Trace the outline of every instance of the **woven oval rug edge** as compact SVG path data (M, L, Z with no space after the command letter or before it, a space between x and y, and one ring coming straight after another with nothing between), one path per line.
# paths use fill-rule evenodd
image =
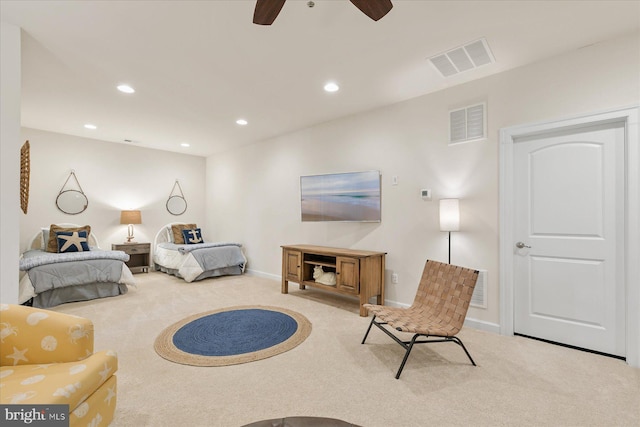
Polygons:
M168 361L185 365L206 367L225 366L246 363L268 358L288 351L299 345L310 335L312 328L311 322L303 315L294 311L280 307L256 305L247 305L229 307L193 314L171 325L163 330L154 342L154 348L157 354ZM173 335L186 324L203 317L218 313L245 309L257 309L273 311L287 314L297 322L298 327L295 333L285 341L265 349L253 352L230 356L207 356L188 353L181 350L173 344Z

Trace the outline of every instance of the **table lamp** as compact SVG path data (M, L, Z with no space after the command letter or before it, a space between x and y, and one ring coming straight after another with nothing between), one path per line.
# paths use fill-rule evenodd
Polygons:
M120 218L120 224L127 224L128 228L128 232L127 239L125 243L136 243L133 241L134 235L133 236L134 229L133 224L141 224L141 210L122 210Z

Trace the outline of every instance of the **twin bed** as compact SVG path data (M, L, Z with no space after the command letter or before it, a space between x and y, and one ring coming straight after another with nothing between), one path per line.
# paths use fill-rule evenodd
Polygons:
M83 301L125 294L130 286L135 284L135 279L126 264L130 256L122 251L101 250L95 235L88 226L80 227L74 224L59 224L40 230L32 239L28 250L23 253L20 259L20 270L25 272L19 283L19 303L41 308L46 308L69 302ZM195 224L171 223L162 227L155 237L153 247L153 257L155 269L192 282L211 277L243 274L247 261L240 243L202 242L199 232L186 242L180 241L174 231L191 230L196 228ZM71 251L60 253L63 248ZM71 244L64 245L67 238ZM60 236L57 248L55 241Z
M19 283L19 303L41 308L47 308L70 302L89 300L126 294L130 285L136 284L133 275L125 263L130 257L122 251L109 251L101 250L95 234L91 232L89 227L80 227L74 224L58 224L48 228L42 228L32 239L28 250L22 254L19 264L20 270L25 272ZM57 247L49 245L62 234L71 239L75 250L62 253L54 251ZM74 231L55 232L53 227L57 230L89 230L77 232L73 235Z
M206 278L230 275L239 275L244 273L247 260L242 250L242 245L238 243L224 242L203 242L201 238L196 224L174 223L163 226L156 234L153 245L153 257L155 269L181 278L188 282L198 281ZM187 242L180 238L185 229L190 237ZM195 230L190 235L189 230Z

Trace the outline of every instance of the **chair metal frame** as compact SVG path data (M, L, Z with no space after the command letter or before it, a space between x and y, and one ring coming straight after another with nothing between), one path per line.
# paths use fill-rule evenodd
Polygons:
M376 316L374 315L365 334L361 344L364 344L373 325L377 326L382 331L403 347L406 351L404 357L395 377L398 380L408 359L410 353L413 348L414 344L422 344L442 342L453 342L462 347L473 366L477 366L475 362L461 340L455 336L450 337L448 336L435 335L419 334L415 334L410 341L404 341L400 339L383 326L388 324L385 322L375 322ZM440 339L417 340L419 337L423 337L427 338L432 337L436 337Z
M459 297L459 302L464 308L464 313L455 319L449 319L449 323L444 325L451 330L443 330L447 335L430 332L428 325L410 325L403 323L407 318L400 320L404 313L408 313L410 309L400 308L390 308L378 305L367 304L364 306L375 312L361 343L364 345L373 324L405 349L405 355L395 377L399 379L414 345L421 344L444 342L452 342L462 347L473 366L477 366L463 342L456 335L462 326L473 290L477 281L479 271L441 263L435 261L427 260L419 288L411 309L418 309L423 310L428 307L428 302L441 303L437 299L442 293L442 285L438 291L429 288L443 284L434 282L438 280L444 280L449 285L453 282L453 286L447 286L447 290L455 289L460 290L462 286L467 288L466 292L457 292L456 296L464 293L465 297ZM401 339L389 330L385 325L392 327L401 332L414 333L413 337L407 341ZM403 328L387 321L375 311L385 311L389 318L402 324ZM428 319L435 318L441 320L437 315L429 313ZM443 279L444 273L449 274L448 279ZM375 321L378 317L383 321ZM455 270L455 275L451 270Z

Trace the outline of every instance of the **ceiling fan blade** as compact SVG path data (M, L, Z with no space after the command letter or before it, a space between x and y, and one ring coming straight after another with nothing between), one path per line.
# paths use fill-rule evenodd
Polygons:
M392 9L393 5L391 0L350 0L352 4L353 4L366 15L372 19L372 20L377 21L383 17Z
M254 10L253 23L260 25L271 25L274 21L280 12L286 0L257 0L256 5Z

